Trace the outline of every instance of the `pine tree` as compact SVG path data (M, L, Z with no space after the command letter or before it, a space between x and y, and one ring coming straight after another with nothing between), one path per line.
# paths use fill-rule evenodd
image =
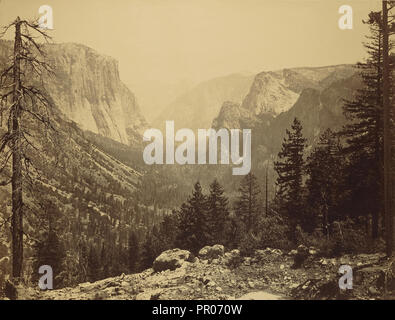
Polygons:
M302 126L300 121L296 118L295 118L291 127L291 130L286 130L286 136L284 139L281 150L278 155L279 161L275 162L275 169L278 175L277 182L276 182L278 189L276 196L282 213L288 218L293 230L297 224L301 224L304 222L303 189L303 181L304 161L303 157L306 140L302 134Z
M379 222L380 212L383 212L383 187L384 173L383 169L384 161L383 156L384 152L383 133L384 129L383 106L383 37L381 12L370 12L369 19L364 23L369 24L371 35L367 37L369 42L365 44L368 55L367 61L358 64L363 85L356 96L352 101L345 101L344 108L344 113L349 122L344 127L340 134L346 141L344 152L350 163L346 171L349 185L348 187L351 192L350 203L357 205L351 210L361 215L372 215L372 237L377 238L379 234Z
M229 219L226 222L225 229L226 227L225 235L226 233L226 242L225 244L227 248L236 249L234 248L239 248L245 235L245 228L243 223L239 217L236 214L232 213L229 215Z
M102 244L100 255L101 269L101 273L104 279L110 276L110 263L108 255L108 251L106 246L104 242Z
M86 240L82 237L78 245L79 246L78 259L78 267L80 271L79 276L79 282L83 282L87 281L88 267L88 261L89 249Z
M65 257L65 249L62 243L59 238L57 233L54 229L50 229L43 237L42 241L37 242L35 246L34 263L34 269L33 276L34 280L37 277L40 266L47 265L51 266L53 271L54 279L54 288L58 288L62 285L56 276L60 274L63 270L63 266L62 264Z
M161 246L159 238L158 240L158 235L159 233L156 227L154 227L151 232L149 232L146 236L146 238L142 246L141 261L141 266L143 269L151 267L153 263L156 258L162 252L161 250Z
M201 185L198 181L194 187L193 193L186 203L182 204L179 213L180 218L179 223L179 228L180 232L176 242L180 248L189 250L195 254L197 254L200 249L208 243L207 238L208 223L207 218L206 198L202 191Z
M170 249L175 247L175 242L179 231L178 228L178 223L179 225L178 219L177 212L173 210L172 214L165 215L160 225L159 234L160 240L162 247L162 251Z
M224 244L225 240L225 229L226 221L229 215L228 200L226 196L224 196L224 190L217 180L215 179L210 186L210 193L207 199L207 211L208 233L208 244L212 245L217 244Z
M98 280L101 279L101 275L100 260L98 251L94 245L90 245L89 250L87 264L87 273L88 281L93 282Z
M48 265L52 267L54 278L54 287L59 288L62 284L62 280L58 277L64 270L63 262L66 256L66 250L61 238L62 234L62 215L58 208L50 200L44 200L40 203L41 211L37 216L39 219L39 225L40 229L44 230L43 234L39 235L39 240L34 246L35 249L33 261L34 261L33 279L36 279L39 267L43 265Z
M318 143L310 155L307 160L306 171L308 178L306 184L308 193L307 198L307 202L309 209L303 224L307 231L312 232L317 225L321 225L325 233L329 236L329 225L339 217L339 206L343 197L341 188L344 183L342 177L339 173L343 168L341 153L341 146L337 135L328 128L320 137Z
M384 194L384 209L386 236L386 252L389 257L394 256L395 238L395 222L394 183L394 148L393 143L394 139L394 133L395 109L390 107L394 105L394 91L391 92L391 68L390 55L391 46L389 37L395 35L395 15L391 12L395 7L395 1L386 1L382 0L382 9L383 49L383 94L384 128L384 184L383 188Z
M139 241L137 235L134 231L131 231L128 241L128 264L129 270L132 274L133 273L137 272L139 269L140 251L140 246Z
M254 174L251 172L245 176L241 182L239 190L240 194L236 202L235 209L236 214L244 226L245 230L247 234L252 233L256 233L259 223L260 216L262 212L261 200L260 197L261 191L256 178Z

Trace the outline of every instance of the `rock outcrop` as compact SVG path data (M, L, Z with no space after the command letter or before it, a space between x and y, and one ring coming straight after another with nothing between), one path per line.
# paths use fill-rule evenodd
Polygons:
M153 266L154 272L158 272L166 270L174 270L181 267L185 262L193 262L194 258L193 254L186 250L174 249L165 251L158 256L154 261Z
M54 68L55 75L50 77L44 77L44 86L54 101L59 110L69 119L77 123L82 129L91 131L125 144L141 143L141 136L147 125L146 121L140 112L136 98L120 79L117 61L111 57L103 55L84 45L72 43L63 44L48 44L44 46L49 62ZM0 41L0 68L5 56L10 53L11 43L6 41Z
M224 246L222 245L215 245L211 246L206 246L199 251L199 258L205 260L217 259L223 256L225 252Z
M254 115L264 114L269 114L276 116L282 112L288 111L296 102L300 95L290 87L288 85L284 78L279 75L279 74L271 72L262 72L256 76L248 94L242 104L241 108L249 111Z

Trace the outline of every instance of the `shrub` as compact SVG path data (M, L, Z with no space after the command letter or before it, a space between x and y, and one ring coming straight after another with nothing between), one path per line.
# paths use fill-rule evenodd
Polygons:
M334 257L346 254L354 253L354 254L375 252L383 250L383 244L382 239L374 242L369 238L365 231L365 226L361 223L348 218L347 220L341 221L336 221L331 224L329 228L329 238L321 231L317 231L311 234L306 233L299 227L297 228L296 235L297 243L298 245L302 244L308 247L313 247L319 250L320 255L326 257Z
M278 216L266 216L261 219L260 224L260 229L261 231L259 236L260 238L260 244L261 248L274 248L284 250L288 250L292 248L292 242L288 239L289 229L288 225L284 223L283 219Z
M245 256L244 257L248 256L252 256L255 250L259 248L259 238L250 233L247 233L242 239L240 245L240 250L241 256Z

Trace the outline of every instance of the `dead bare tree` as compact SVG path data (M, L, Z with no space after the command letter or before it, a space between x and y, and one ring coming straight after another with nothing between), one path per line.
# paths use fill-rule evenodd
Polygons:
M37 39L42 38L47 43L51 38L37 23L18 18L7 26L0 35L0 38L15 27L14 44L9 63L0 74L0 95L1 119L6 119L5 131L0 140L0 174L7 177L4 181L0 181L0 185L12 184L12 217L11 222L12 244L12 276L15 282L18 282L22 275L23 257L23 238L24 234L23 225L24 210L23 195L23 182L32 170L31 151L37 151L35 132L32 127L37 124L45 129L53 129L51 122L51 114L52 104L43 87L42 75L47 74L52 74L52 69L46 61L46 55Z

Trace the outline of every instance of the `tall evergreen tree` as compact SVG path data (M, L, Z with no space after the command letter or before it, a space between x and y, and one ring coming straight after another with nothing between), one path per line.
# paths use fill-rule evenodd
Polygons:
M208 233L208 243L212 245L217 244L224 244L225 240L225 227L226 221L229 215L228 200L226 196L224 196L224 190L217 180L215 179L210 186L210 193L207 199L207 211Z
M129 236L128 243L128 265L129 271L133 273L137 272L139 268L140 252L140 246L139 241L137 235L134 231L131 231Z
M178 219L177 212L173 210L172 214L166 215L163 218L163 220L160 225L160 241L162 245L163 251L166 250L170 249L175 247L175 242L179 231L178 228Z
M245 176L241 182L239 190L239 196L236 203L235 207L235 211L237 216L243 224L247 233L256 232L258 227L259 221L260 216L262 212L262 208L260 196L261 192L260 188L258 184L257 179L251 171L249 174Z
M106 278L110 276L110 262L111 264L109 257L108 250L104 242L103 243L101 249L100 256L100 260L102 268L101 272L104 278Z
M278 189L276 196L279 204L281 212L287 216L292 227L294 228L298 224L302 225L305 220L304 216L303 195L303 181L304 161L303 157L306 140L303 136L301 122L296 118L295 118L291 127L291 130L286 129L286 136L284 139L281 150L278 155L279 161L275 162L275 169L278 175L277 182L276 182Z
M383 169L384 161L383 156L384 152L383 133L384 129L383 106L383 33L381 12L370 12L368 20L364 22L369 25L371 35L367 36L368 41L365 45L368 55L367 61L358 64L363 86L352 101L345 101L344 108L344 113L349 121L344 127L340 134L346 139L345 155L348 159L350 164L346 172L348 179L350 194L350 211L357 212L361 215L372 215L372 237L377 238L379 234L379 222L380 212L383 212L383 187L384 173Z
M384 207L386 238L386 252L388 256L394 256L395 238L395 225L394 184L393 182L395 177L394 174L393 144L394 138L393 133L395 116L395 112L391 106L393 103L394 92L390 90L391 82L391 74L390 49L391 51L390 36L395 35L395 15L391 12L395 7L395 1L386 1L382 0L382 8L383 48L383 98L384 120Z
M39 240L34 246L35 251L33 260L34 262L33 279L36 279L37 275L40 266L45 265L51 266L54 274L54 287L59 288L62 284L62 280L58 277L64 270L63 262L66 256L66 250L62 240L62 214L55 204L49 200L44 200L40 204L41 212L35 216L39 218L37 222L40 229L45 231L38 236Z
M99 280L101 277L101 273L100 262L99 253L97 249L94 245L91 244L89 248L88 258L87 263L87 273L88 281L93 282Z
M57 275L61 274L63 270L63 261L66 255L64 246L60 240L57 233L54 229L50 229L43 237L42 241L37 242L35 246L34 263L33 278L36 279L40 266L47 265L51 266L53 271L54 279L54 288L58 288L63 284L58 281Z
M342 193L343 177L339 173L343 168L341 153L341 147L338 136L328 128L320 137L317 145L313 150L307 161L306 169L308 176L306 184L308 193L307 198L308 212L305 217L303 224L307 231L312 232L316 226L320 225L326 234L329 235L329 224L339 217L339 206L343 197Z
M141 266L143 269L151 267L154 261L158 255L162 252L162 248L159 237L158 238L159 232L156 226L154 226L151 232L149 232L146 236L146 238L142 246L141 261Z
M179 211L180 220L179 221L179 228L180 232L177 238L177 245L182 248L187 249L196 254L197 254L200 249L207 244L207 233L208 227L206 201L206 196L203 194L201 186L199 182L194 185L194 190L192 195L187 202L182 205Z

